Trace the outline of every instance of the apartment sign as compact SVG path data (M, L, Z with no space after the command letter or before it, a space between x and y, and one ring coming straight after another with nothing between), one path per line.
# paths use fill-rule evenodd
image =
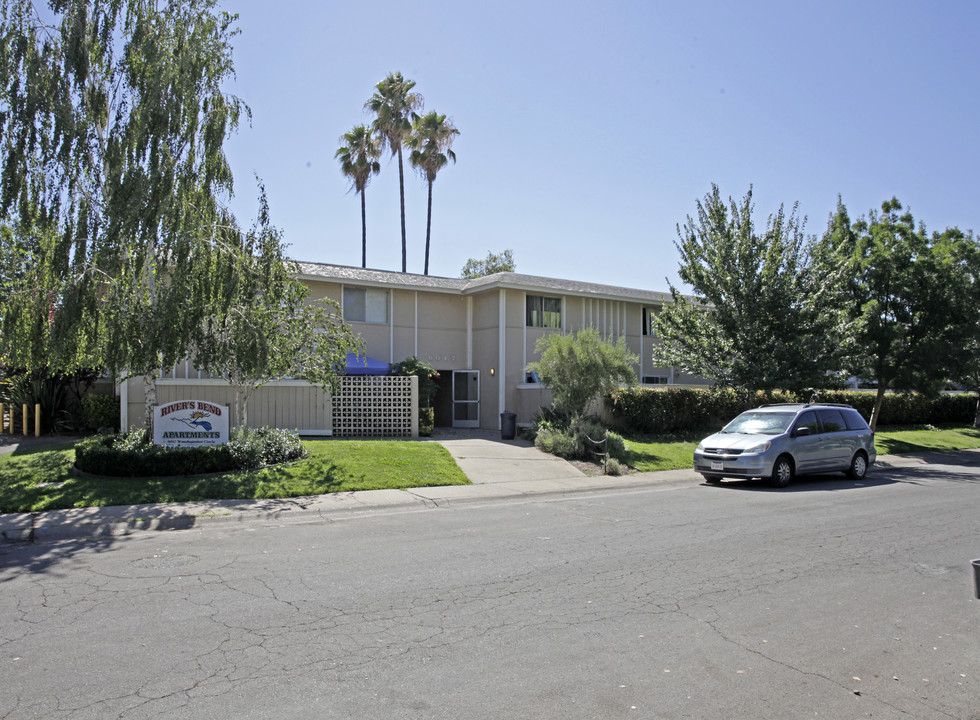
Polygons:
M228 407L201 400L181 400L154 407L154 444L172 447L194 447L226 444L229 439Z

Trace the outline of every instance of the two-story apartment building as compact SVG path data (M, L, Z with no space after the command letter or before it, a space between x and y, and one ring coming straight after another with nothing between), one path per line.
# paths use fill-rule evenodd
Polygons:
M312 299L328 298L338 303L345 319L364 340L367 357L390 364L415 356L439 370L439 390L434 401L436 427L498 429L502 412L516 412L518 425L529 423L537 411L551 402L551 393L526 366L537 359L536 342L547 333L568 333L591 327L615 342L621 337L640 358L635 370L643 385L696 384L704 380L653 364L652 353L656 341L651 320L671 297L665 293L506 272L470 280L446 278L307 262L299 263L298 279L310 287ZM418 390L386 381L356 380L343 384L338 398L302 380L286 379L268 383L251 397L248 424L294 428L307 435L402 435L418 433L414 411ZM236 393L223 378L203 374L187 361L172 368L162 368L157 383L158 403L193 398L233 407ZM119 386L122 428L143 423L142 378L130 378ZM231 408L230 426L240 422Z
M435 402L436 426L498 428L500 412L515 412L519 423L527 423L539 408L550 403L550 393L527 370L527 364L537 359L536 342L546 333L567 333L590 327L613 341L623 338L640 359L635 371L643 384L691 384L703 381L668 368L653 366L652 350L656 340L652 331L652 318L671 297L666 293L505 272L470 280L436 277L305 262L300 264L299 279L311 288L313 298L329 298L340 304L344 317L364 340L367 356L390 363L414 356L429 363L440 372L440 389Z

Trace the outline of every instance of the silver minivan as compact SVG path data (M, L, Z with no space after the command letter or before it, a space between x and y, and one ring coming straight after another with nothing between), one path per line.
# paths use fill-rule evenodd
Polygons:
M813 403L768 405L744 412L729 423L719 432L704 439L694 451L694 469L710 483L716 483L727 477L740 478L767 478L774 487L786 487L796 475L842 471L855 480L863 478L876 457L872 431L860 413L849 405Z

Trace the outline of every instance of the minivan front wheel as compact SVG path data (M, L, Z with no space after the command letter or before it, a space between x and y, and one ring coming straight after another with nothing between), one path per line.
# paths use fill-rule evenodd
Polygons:
M788 486L792 480L794 475L794 468L792 460L787 455L781 455L776 461L773 467L772 475L770 476L769 481L772 486L778 488L784 488Z
M863 452L859 451L853 457L850 467L847 471L847 475L850 479L859 480L863 479L866 474L868 466L867 458Z

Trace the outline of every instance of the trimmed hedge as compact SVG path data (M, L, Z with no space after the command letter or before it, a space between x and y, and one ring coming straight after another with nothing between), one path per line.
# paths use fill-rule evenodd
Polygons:
M746 393L727 388L657 388L626 388L615 391L605 398L605 406L615 426L629 432L656 435L719 428L744 410L766 404L811 401L812 393L806 395L780 391ZM880 426L955 423L973 423L978 400L977 394L946 394L931 398L918 394L889 394L885 395L879 420ZM820 402L845 403L853 406L867 419L871 418L876 396L876 392L860 391L822 391L818 392Z
M252 469L300 458L306 454L296 432L265 427L256 429L248 428L234 428L230 442L220 446L188 448L170 448L154 445L148 441L146 431L142 429L119 435L101 435L83 440L75 445L75 465L79 470L97 475L116 477L161 477L193 475Z

